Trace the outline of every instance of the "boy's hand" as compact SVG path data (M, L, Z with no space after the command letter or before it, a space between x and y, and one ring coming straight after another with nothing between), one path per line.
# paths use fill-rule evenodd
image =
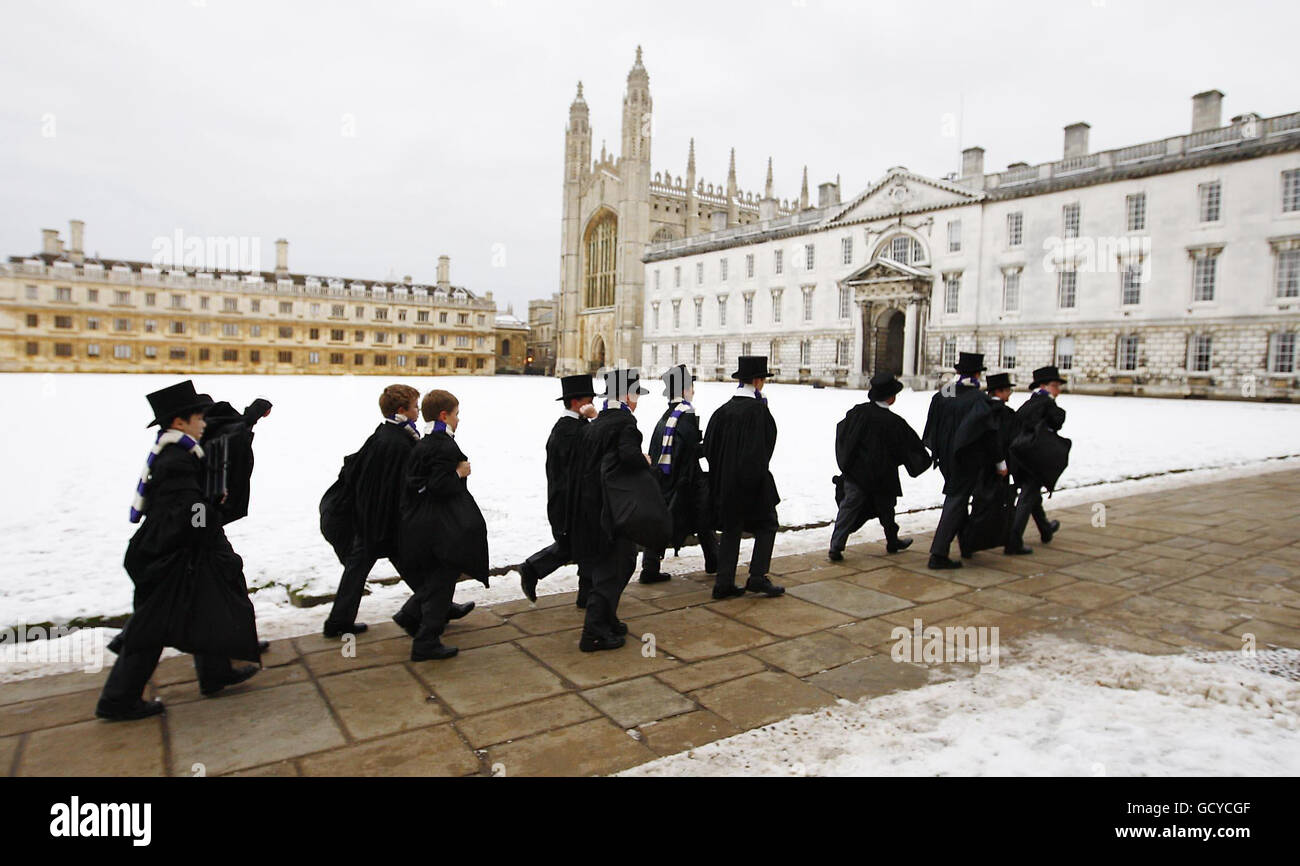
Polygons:
M653 461L649 454L642 453L648 465L653 465Z
M471 465L469 461L462 461L457 467L456 472L462 479L467 478L471 473Z
M592 419L596 417L598 413L594 404L586 404L579 409L579 414L590 419Z

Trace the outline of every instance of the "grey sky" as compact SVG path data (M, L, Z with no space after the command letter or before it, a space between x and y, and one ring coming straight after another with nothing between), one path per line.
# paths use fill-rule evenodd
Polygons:
M735 146L741 188L761 192L767 157L774 157L778 197L797 197L801 167L808 164L811 187L840 173L848 197L897 164L935 177L958 168L960 146L983 145L987 170L1060 158L1064 124L1091 122L1091 149L1105 149L1189 131L1192 93L1215 87L1225 92L1224 119L1249 110L1266 116L1300 110L1295 4L1075 0L851 3L825 0L750 0L746 2L411 2L298 3L174 0L167 2L10 2L0 25L7 49L0 54L1 250L5 255L36 252L41 227L66 231L69 218L85 219L87 250L108 257L146 259L160 234L260 236L263 268L273 267L272 240L288 237L293 271L378 279L407 274L431 283L439 253L452 256L452 281L526 309L526 301L557 290L564 125L579 78L591 109L594 151L619 149L622 92L637 44L642 44L654 102L653 170L684 174L688 138L695 136L698 172L707 182L724 182L729 148ZM963 119L958 135L945 135L946 114ZM355 138L342 135L347 114L355 121Z

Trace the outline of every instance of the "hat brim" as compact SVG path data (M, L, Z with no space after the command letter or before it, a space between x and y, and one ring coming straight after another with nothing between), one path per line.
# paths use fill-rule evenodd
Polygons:
M210 408L216 404L208 394L197 394L195 402L190 405L185 405L169 411L168 418L187 416ZM161 426L162 419L157 417L146 425L146 429L155 426Z
M887 384L875 387L868 390L868 400L875 401L886 399L899 393L906 387L901 381L896 380Z
M556 401L563 401L573 399L577 399L585 397L590 397L594 398L596 395L594 390L589 392L573 393L565 394L560 397L556 398Z
M1041 385L1048 384L1054 382L1063 385L1067 384L1067 380L1062 378L1057 378L1053 378L1030 382L1029 388L1035 388Z
M773 376L769 372L765 371L759 374L742 375L740 371L736 371L731 374L731 378L736 380L745 379L761 378L768 381L773 380Z

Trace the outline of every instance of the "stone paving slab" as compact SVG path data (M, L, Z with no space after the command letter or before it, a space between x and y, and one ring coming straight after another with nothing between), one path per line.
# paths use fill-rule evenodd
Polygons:
M957 676L978 676L976 665L924 665L892 660L895 628L910 636L917 618L927 627L997 627L1001 639L1040 633L1146 654L1272 646L1300 648L1300 470L1109 500L1104 526L1094 526L1089 506L1047 510L1063 524L1050 546L1030 541L1036 553L1014 558L983 550L957 572L926 569L927 535L917 535L912 549L890 556L879 543L851 545L840 563L817 551L773 559L772 575L789 589L784 598L711 599L712 577L701 572L677 574L665 584L629 584L619 611L631 629L626 646L614 652L582 653L576 649L583 615L570 592L479 608L447 629L446 641L462 649L455 659L411 663L409 638L392 622L375 623L366 633L342 641L312 634L274 642L262 673L211 698L200 698L190 656L164 659L147 691L169 705L165 717L110 725L92 717L105 672L65 674L0 685L0 775L579 775L611 773L842 700L860 700Z

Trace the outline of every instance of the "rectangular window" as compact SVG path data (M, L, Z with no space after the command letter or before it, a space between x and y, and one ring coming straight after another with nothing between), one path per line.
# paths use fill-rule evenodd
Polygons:
M718 323L719 327L726 327L727 300L727 296L721 296L717 298L718 308Z
M364 306L355 306L354 313L356 318L364 318ZM442 321L446 321L445 317L445 313L442 314L443 318Z
M329 354L329 363L332 365L342 365L344 362L344 354L339 352L334 352Z
M320 360L320 356L318 352L314 351L310 351L308 355L308 360L309 364L318 364Z
M1018 312L1020 308L1020 279L1021 273L1018 269L1004 272L1003 299L1004 312Z
M231 337L236 337L239 333L238 325L231 323L222 324L222 336Z
M200 298L200 309L205 310L210 309L210 297L204 296Z
M87 355L90 357L99 357L100 353L100 348L99 344L87 344Z
M1072 369L1075 350L1075 341L1073 337L1067 336L1057 337L1055 343L1055 356L1056 366L1062 370L1067 370Z
M174 335L183 335L185 332L185 323L182 321L172 321L170 324L170 333Z
M1129 263L1124 266L1121 276L1121 304L1126 305L1135 305L1141 303L1141 283L1143 268L1141 263Z
M741 345L741 355L752 355L752 343L748 341L744 341Z
M1131 371L1136 369L1138 364L1139 337L1135 335L1126 335L1118 338L1117 353L1117 369L1125 371Z
M25 320L27 327L39 327L39 316L36 314L26 314ZM123 321L122 319L117 321Z
M468 369L468 358L464 357L457 357L455 360L455 367L458 369Z
M753 299L754 297L752 292L748 292L743 295L743 313L745 325L752 325L753 321Z
M1274 373L1295 373L1296 341L1297 335L1294 331L1271 334L1269 352L1269 370Z
M1293 169L1282 172L1282 211L1287 212L1300 211L1300 169Z
M448 323L448 313L444 311L439 313L438 323L443 324Z
M331 317L341 318L345 316L345 305L341 304L333 304L331 307Z
M251 337L261 338L262 333L262 326L258 324L249 325L249 333Z
M783 272L783 250L773 250L773 273L780 276Z
M717 342L715 347L716 353L716 360L718 364L723 364L725 357L725 343L721 342Z
M1189 341L1189 352L1188 369L1193 372L1208 372L1211 367L1211 337L1206 334L1194 334Z
M210 361L211 355L210 349L206 348L199 348L199 362L206 362Z
M469 313L458 313L458 325L469 325Z
M374 311L374 316L375 320L388 320L388 311L386 308L376 307Z
M752 253L746 255L745 262L746 278L753 278L755 270L755 255Z
M851 265L853 260L853 240L851 236L842 238L842 264L847 265Z
M98 330L99 326L99 318L91 317L86 319L86 326L87 330Z
M813 315L813 307L815 287L802 287L802 315L803 321L808 322L812 321Z
M186 349L182 347L170 347L168 353L169 360L185 360L187 353Z
M382 332L376 331L374 334L374 342L379 343L385 343L387 340L387 336L386 332Z
M321 304L317 302L309 303L309 315L314 318L319 317L321 312ZM405 311L403 311L403 319Z
M679 352L678 345L674 343L671 347L671 364L675 366L679 363Z
M1007 234L1009 247L1018 247L1022 245L1023 239L1023 212L1012 212L1007 215Z
M944 312L947 314L955 314L959 312L960 285L961 278L959 273L944 274Z
M114 304L119 305L130 305L130 295L129 291L114 291Z
M114 357L117 359L130 359L132 354L130 345L114 345Z
M805 245L805 269L810 271L815 268L815 245L810 243Z
M223 312L238 312L238 299L233 297L223 298Z
M157 358L157 347L153 346L146 346L144 349L144 354L146 358Z
M694 314L695 326L697 329L702 328L702 322L704 299L702 298L694 298Z
M1277 258L1276 295L1280 298L1293 298L1300 297L1300 249L1292 249L1279 252Z
M37 356L39 353L39 344L36 342L27 342L25 346L27 356Z
M680 329L680 314L681 302L678 298L672 301L672 325L674 330Z
M1134 193L1126 196L1126 209L1127 219L1126 223L1128 231L1138 231L1145 230L1146 224L1146 193Z
M39 291L37 285L27 285L25 288L25 295L27 300L37 300L39 297ZM121 296L127 294L123 292L119 292L118 295ZM126 301L118 301L121 303L126 303Z
M800 342L800 367L808 367L811 362L811 339L805 339Z
M55 287L55 301L71 302L72 298L72 289L69 287Z
M702 285L704 280L704 264L702 261L696 263L696 281L697 285Z
M692 349L692 363L697 366L700 364L701 354L701 348L699 343L694 343Z
M250 300L250 311L256 313L260 313L261 307L260 300L256 299Z
M118 318L114 320L114 331L129 331L131 328L131 323L129 319Z
M309 339L314 340L320 340L320 328L309 328Z
M725 258L720 260L720 281L725 282L728 280L729 268L729 260Z
M1215 296L1216 270L1217 255L1202 255L1194 258L1194 270L1193 301L1213 301Z
M157 297L156 292L146 292L144 296L144 302L146 306L155 306Z
M425 310L418 310L417 313L417 323L429 323L429 311Z
M467 348L469 345L469 337L465 335L456 336L456 342L455 344L457 348Z
M278 337L282 339L291 339L294 335L294 330L292 326L279 326L277 330Z
M846 367L850 365L850 359L852 352L852 341L845 338L840 338L836 344L836 365L842 367Z
M658 358L659 354L659 346L656 344L651 346L651 362L652 366L657 366L659 362Z
M681 266L674 266L674 272L673 270L674 280L674 288L680 288L681 284Z
M145 333L154 333L157 329L157 320L148 319L143 322Z
M343 341L345 338L345 333L343 329L331 329L330 338L333 341Z
M260 354L261 356L260 350L250 350L249 355L249 359L250 363L255 364L260 364L261 359Z
M359 353L354 354L353 361L354 366L364 366L364 355ZM444 366L442 362L446 359L440 359L440 366Z
M1058 307L1062 309L1075 309L1077 297L1077 272L1073 270L1065 270L1058 273Z
M293 363L293 351L286 351L282 350L277 353L279 363L285 364L289 364Z
M64 329L71 329L73 326L72 316L68 315L56 315L54 318L54 324L55 328Z
M772 366L777 366L780 362L780 344L778 340L771 340L769 347L769 361Z
M99 289L87 289L87 301L90 303L98 303L99 299Z
M960 252L961 248L961 220L954 220L947 223L948 249L950 253Z
M842 320L849 318L851 307L851 289L846 286L839 286L838 313L838 318Z
M238 362L238 350L234 349L224 349L222 352L222 362Z
M1220 220L1221 196L1221 185L1218 180L1198 185L1199 213L1201 222L1214 222Z
M1017 340L1013 337L1006 337L1001 340L1000 349L1001 365L1007 369L1014 369L1018 366L1017 345Z
M779 289L771 289L772 321L775 325L782 323L782 306L783 290Z
M279 314L292 314L293 310L292 302L288 301L281 301L278 305Z
M1078 238L1080 229L1080 207L1079 203L1073 203L1064 205L1062 215L1062 233L1064 238Z
M54 347L54 355L57 357L72 357L72 344L68 343L56 343ZM148 348L145 353L148 354Z
M661 288L661 271L657 269L654 273L654 288L657 293Z
M658 303L652 303L651 307L652 307L651 327L653 331L658 331L660 326L659 317L660 308Z

